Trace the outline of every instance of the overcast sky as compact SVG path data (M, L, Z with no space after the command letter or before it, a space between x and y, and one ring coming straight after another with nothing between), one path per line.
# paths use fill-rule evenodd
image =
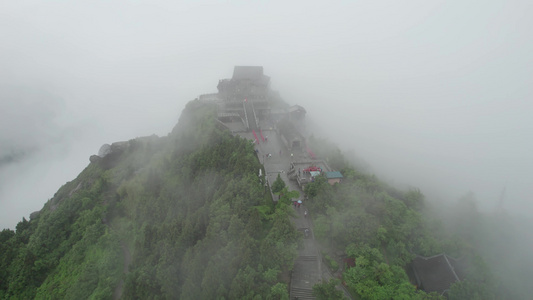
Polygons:
M417 186L436 198L452 201L471 190L487 208L494 207L502 190L506 186L505 207L516 212L532 213L533 177L533 1L197 1L188 4L167 1L1 1L0 10L0 228L13 227L23 216L40 209L62 184L74 178L89 162L89 156L96 153L102 144L153 134L166 135L176 123L185 104L202 93L215 92L218 79L231 77L233 65L262 65L272 84L290 104L299 104L307 108L308 116L345 150L353 150L384 179L395 184Z

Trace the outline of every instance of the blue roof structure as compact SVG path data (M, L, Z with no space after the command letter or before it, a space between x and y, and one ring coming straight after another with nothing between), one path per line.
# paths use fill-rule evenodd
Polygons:
M343 175L338 171L332 171L330 172L325 172L325 175L327 179L343 178Z

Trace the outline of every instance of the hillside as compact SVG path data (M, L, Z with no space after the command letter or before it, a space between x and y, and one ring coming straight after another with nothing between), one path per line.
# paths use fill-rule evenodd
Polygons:
M149 136L104 146L77 178L63 185L41 210L18 224L15 231L4 229L0 235L0 299L290 299L288 296L313 299L445 299L481 299L520 298L524 295L512 290L494 276L487 261L494 262L499 256L479 249L493 240L484 228L489 222L476 210L474 200L466 197L453 208L455 219L452 226L432 210L420 189L399 190L352 165L339 149L320 137L302 135L305 109L299 106L290 107L268 89L261 69L256 86L249 91L259 100L233 101L236 93L243 93L241 82L221 81L218 95L206 95L188 103L174 129L165 137ZM435 259L446 261L447 270L427 269L427 263ZM284 115L276 115L276 109L284 109L291 120L281 119ZM223 105L213 100L222 95L227 98ZM234 124L248 126L248 130L235 129ZM429 277L439 277L437 288ZM259 69L235 69L244 73ZM294 201L303 200L303 209ZM277 123L268 123L278 117Z
M65 184L31 221L24 220L17 225L16 232L3 230L1 236L0 296L4 299L22 299L41 298L82 299L91 298L108 299L121 293L124 298L153 299L163 298L212 299L217 295L235 299L255 295L273 295L286 289L278 278L278 274L285 270L293 259L297 233L290 225L287 210L273 207L272 200L255 174L260 165L249 142L217 129L214 124L213 106L198 107L195 102L190 102L179 123L169 136L140 138L112 146L113 151L101 159L96 159L74 180Z

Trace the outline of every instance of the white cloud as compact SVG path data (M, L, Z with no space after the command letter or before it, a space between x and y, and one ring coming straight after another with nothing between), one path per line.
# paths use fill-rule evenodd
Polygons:
M70 168L72 160L58 158L52 163L70 171L48 175L57 179L51 190L29 197L17 193L40 180L31 169L21 168L21 178L34 178L32 182L21 179L9 195L10 200L0 199L1 211L7 211L5 203L31 203L38 209L62 183L73 178L88 162L89 155L96 153L101 144L155 133L163 135L170 131L185 103L200 94L216 91L218 79L231 76L233 65L262 65L287 102L305 105L311 117L333 129L331 136L345 147L354 149L385 177L429 189L448 190L451 198L473 189L480 198L493 203L505 185L510 207L531 212L528 200L532 192L531 132L533 51L531 3L527 1L423 1L405 2L225 1L202 1L184 4L173 1L39 2L4 2L0 4L0 79L4 86L16 86L45 91L65 102L55 112L48 134L69 137L61 140L64 157L81 157L83 161ZM24 211L19 210L1 217L3 226L13 227ZM17 134L25 135L32 127L27 123L17 126ZM1 136L9 136L10 126L2 123Z

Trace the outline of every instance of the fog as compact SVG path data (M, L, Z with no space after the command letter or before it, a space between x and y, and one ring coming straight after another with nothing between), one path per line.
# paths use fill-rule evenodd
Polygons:
M0 8L0 226L13 228L21 218L42 207L61 185L75 177L89 162L89 156L96 153L102 144L153 134L166 135L176 123L185 104L200 94L215 92L218 79L231 77L234 65L262 65L273 86L288 103L304 105L315 131L362 158L384 180L399 186L417 186L433 200L453 201L470 191L474 192L484 209L494 209L505 187L504 207L510 211L527 215L532 214L533 170L533 86L533 4L529 1L398 1L325 3L304 1L203 1L186 4L169 1L117 1L88 3L27 1L23 3L2 1Z

